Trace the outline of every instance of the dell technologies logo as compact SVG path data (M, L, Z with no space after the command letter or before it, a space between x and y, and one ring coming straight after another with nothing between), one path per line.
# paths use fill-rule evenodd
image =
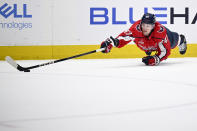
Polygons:
M33 27L31 20L32 16L33 15L28 12L28 8L27 4L18 4L8 5L8 3L6 3L2 5L0 3L0 28L3 29L15 29L20 30L32 28L32 25ZM5 20L2 20L3 19Z

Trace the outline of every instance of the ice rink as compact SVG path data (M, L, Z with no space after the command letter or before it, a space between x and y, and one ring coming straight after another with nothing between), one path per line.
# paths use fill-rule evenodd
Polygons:
M140 59L80 59L70 60L31 70L30 73L19 72L4 61L0 61L0 131L197 131L197 58L169 58L158 66L145 66ZM48 61L16 61L23 66L30 66L43 63Z

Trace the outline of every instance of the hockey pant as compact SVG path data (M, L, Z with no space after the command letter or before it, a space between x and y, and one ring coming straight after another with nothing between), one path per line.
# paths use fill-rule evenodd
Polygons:
M170 31L167 27L165 27L167 31L167 35L171 45L171 49L175 48L178 44L179 37L178 33Z

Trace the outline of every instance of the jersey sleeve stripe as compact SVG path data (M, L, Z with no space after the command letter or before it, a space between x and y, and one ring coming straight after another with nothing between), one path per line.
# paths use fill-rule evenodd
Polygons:
M121 40L122 39L126 41L128 41L132 40L132 37L128 36L119 36L117 39Z
M160 60L161 59L167 55L167 51L164 45L163 44L164 40L163 40L159 43L159 47L161 51L161 52L159 56Z

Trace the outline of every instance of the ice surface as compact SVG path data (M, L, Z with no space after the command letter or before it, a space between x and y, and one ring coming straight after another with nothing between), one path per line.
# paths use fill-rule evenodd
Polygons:
M158 66L150 67L143 64L140 59L124 59L70 60L31 70L30 73L19 72L4 61L0 61L0 131L197 131L197 80L196 76L197 72L197 58L171 58L163 62ZM23 66L30 66L43 63L48 61L16 61Z

